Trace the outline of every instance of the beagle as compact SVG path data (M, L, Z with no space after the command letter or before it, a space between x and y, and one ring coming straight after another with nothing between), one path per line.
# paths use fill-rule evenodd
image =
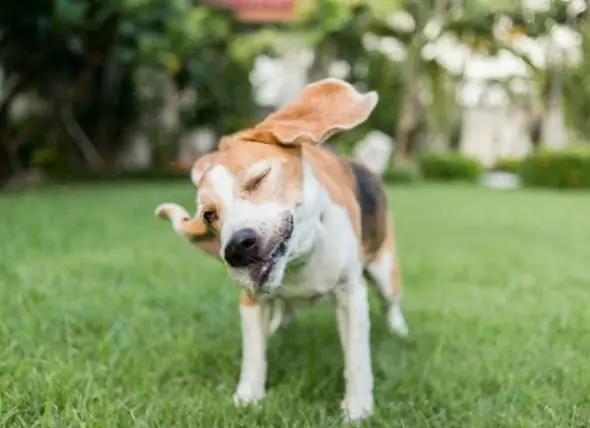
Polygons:
M384 304L389 328L401 336L409 332L400 307L401 296L400 271L395 245L393 223L388 213L386 195L380 179L363 166L319 146L333 134L356 127L368 118L378 101L377 92L360 93L345 81L330 78L309 84L298 97L254 127L222 138L216 151L197 159L190 175L196 188L196 215L192 218L185 209L173 203L160 204L156 210L157 216L168 220L178 234L225 263L229 275L242 289L240 303L242 342L242 358L239 382L233 397L237 405L256 403L264 397L267 374L266 346L268 336L290 320L294 307L314 302L324 295L333 298L345 364L345 395L342 404L344 415L349 421L358 421L371 415L373 410L373 378L370 347L370 327L368 297L365 279L375 285Z

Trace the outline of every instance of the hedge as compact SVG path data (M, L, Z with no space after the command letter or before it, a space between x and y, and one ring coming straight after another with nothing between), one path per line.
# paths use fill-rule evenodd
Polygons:
M521 163L519 159L510 158L506 156L505 158L501 158L497 160L493 166L492 165L491 171L498 172L504 172L516 174L519 174Z
M453 181L453 180L470 181L476 181L484 169L482 164L475 158L458 153L458 152L445 151L443 152L431 152L425 153L419 157L419 166L423 177L428 180Z
M558 188L562 189L569 188L590 188L590 148L577 148L557 151L539 151L529 155L521 162L520 171L520 175L524 184L528 186Z
M412 183L420 180L420 175L418 171L410 166L404 167L398 166L394 166L390 165L382 175L382 178L385 183L392 184L403 184Z
M85 183L92 182L133 181L145 181L190 180L190 173L185 171L176 171L168 169L153 169L133 171L134 170L122 170L96 171L85 169L50 169L44 171L45 175L50 181L59 182L81 182Z

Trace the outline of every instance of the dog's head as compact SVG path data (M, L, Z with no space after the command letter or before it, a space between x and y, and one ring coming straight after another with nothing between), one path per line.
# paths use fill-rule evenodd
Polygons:
M327 79L307 86L300 96L253 128L222 138L218 150L199 159L192 168L191 177L197 189L197 213L191 220L182 212L177 215L176 230L196 241L217 233L220 243L220 256L225 262L231 277L253 294L269 293L281 284L288 261L299 252L297 234L303 233L300 223L311 220L304 216L311 211L301 209L304 204L303 186L304 166L302 144L319 144L335 133L355 127L367 119L377 102L377 93L360 94L348 83L334 79ZM173 219L172 210L170 206L159 209L160 215ZM307 198L305 204L314 203Z

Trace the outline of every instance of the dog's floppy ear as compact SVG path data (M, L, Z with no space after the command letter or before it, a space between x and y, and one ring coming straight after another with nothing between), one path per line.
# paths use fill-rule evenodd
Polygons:
M177 234L187 239L192 242L197 242L208 237L211 233L210 229L201 217L197 216L191 218L188 212L182 206L172 203L165 203L159 205L156 209L155 213L157 217L168 220Z
M317 144L321 143L335 133L353 128L366 121L379 100L377 92L360 93L352 85L339 79L329 78L308 85L297 98L268 117L251 131L251 137L263 142L272 142L284 145L298 145L305 142Z

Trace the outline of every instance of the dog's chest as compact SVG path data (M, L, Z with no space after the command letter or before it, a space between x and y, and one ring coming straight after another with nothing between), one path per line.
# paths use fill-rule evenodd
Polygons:
M285 275L282 285L277 291L278 296L293 303L310 304L314 303L322 297L332 292L341 282L341 269L337 266L329 264L323 264L316 260L299 267L289 269Z

